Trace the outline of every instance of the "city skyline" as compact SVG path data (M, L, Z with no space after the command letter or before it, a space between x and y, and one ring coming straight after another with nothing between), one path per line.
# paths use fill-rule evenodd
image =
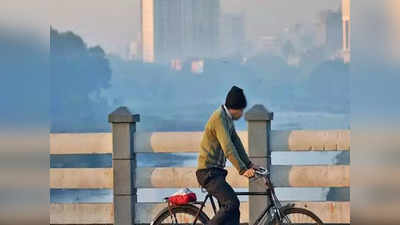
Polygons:
M50 15L52 19L51 25L61 31L71 31L83 37L89 46L101 45L107 54L114 54L124 58L128 58L130 45L134 41L138 41L140 25L140 0L123 0L116 2L88 0L83 2L79 1L68 1L57 3L57 7L50 11ZM336 10L340 5L340 0L331 1L311 0L307 0L308 4L286 0L277 2L263 1L250 1L245 3L238 0L221 0L221 13L243 13L246 27L244 37L248 40L255 40L261 36L269 36L278 34L282 29L282 27L286 27L297 22L304 23L311 23L315 18L319 11L329 9ZM260 27L265 27L265 29L260 29ZM74 17L70 16L73 13Z
M244 58L251 56L252 52L266 52L271 51L282 56L281 49L285 40L278 36L261 36L249 42L245 37L246 26L244 20L243 11L239 13L222 13L220 9L220 0L198 2L189 0L172 0L167 3L161 0L141 0L141 43L140 54L143 62L171 63L173 69L188 60L209 58L228 57L237 54ZM314 28L304 28L307 24L296 24L291 28L282 28L283 33L288 33L287 40L291 45L296 44L303 50L289 53L286 57L288 64L297 66L301 61L301 51L307 51L315 46L315 43L309 46L301 39L308 35L314 36L312 42L318 42L316 46L324 48L328 58L342 58L345 63L350 63L350 0L342 0L337 10L325 10L320 13L319 21Z

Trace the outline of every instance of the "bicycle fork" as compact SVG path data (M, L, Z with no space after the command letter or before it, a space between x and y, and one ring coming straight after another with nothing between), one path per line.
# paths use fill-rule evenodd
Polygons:
M278 217L277 218L279 225L290 225L292 224L290 220L286 214L285 216L283 212L282 214L282 209L286 207L282 207L280 203L275 194L274 190L269 190L267 195L269 200L272 204L272 210L276 212L274 212L270 213L271 217L271 221L273 221L273 218L276 217ZM287 221L287 223L282 224L283 219Z

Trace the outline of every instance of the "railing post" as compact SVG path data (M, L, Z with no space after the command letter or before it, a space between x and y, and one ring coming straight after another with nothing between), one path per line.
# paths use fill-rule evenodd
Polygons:
M271 121L273 118L273 112L269 112L262 104L256 104L245 113L245 118L248 123L248 145L249 157L251 161L270 170L271 162L270 136L271 132ZM262 212L266 205L268 205L267 198L266 196L249 196L249 224L253 224L257 218ZM265 191L265 184L264 186L261 179L254 182L249 183L249 192L261 191Z
M131 114L127 107L123 106L118 108L110 114L108 116L108 122L112 123L112 138L113 148L112 155L113 177L113 196L114 218L114 225L133 225L135 220L135 205L137 201L137 191L135 187L135 179L136 157L134 149L134 140L136 128L136 122L140 122L140 116L137 114Z

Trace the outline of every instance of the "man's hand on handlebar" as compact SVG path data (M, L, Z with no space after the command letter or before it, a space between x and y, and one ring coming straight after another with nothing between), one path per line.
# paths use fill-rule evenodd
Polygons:
M251 168L247 169L243 174L243 176L246 176L248 178L252 178L257 174L263 175L266 171L267 170L263 167L253 164L251 164Z
M255 173L255 170L252 168L250 168L246 170L243 174L243 176L247 177L248 178L254 177Z

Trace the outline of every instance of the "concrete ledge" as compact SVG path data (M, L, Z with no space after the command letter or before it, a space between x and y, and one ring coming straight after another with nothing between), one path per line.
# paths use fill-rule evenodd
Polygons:
M350 151L350 130L292 130L286 131L276 130L272 130L270 140L271 151ZM136 153L148 153L153 152L166 153L189 152L198 152L201 139L202 131L196 132L141 132L135 133L134 148ZM61 133L59 134L50 134L50 154L71 154L112 153L112 133ZM238 134L247 152L248 150L248 131L237 131Z
M350 181L350 166L294 166L272 165L272 181L276 187L349 187ZM169 167L163 168L137 167L135 171L136 180L134 184L135 188L170 188L199 187L195 174L196 168L192 167ZM103 168L99 169L50 169L50 188L113 188L113 181L112 168ZM247 188L249 184L248 179L239 175L235 168L231 167L227 167L228 173L227 180L233 187L242 188ZM127 177L121 176L121 182L130 182ZM126 188L117 193L130 193ZM128 187L128 185L123 186Z

